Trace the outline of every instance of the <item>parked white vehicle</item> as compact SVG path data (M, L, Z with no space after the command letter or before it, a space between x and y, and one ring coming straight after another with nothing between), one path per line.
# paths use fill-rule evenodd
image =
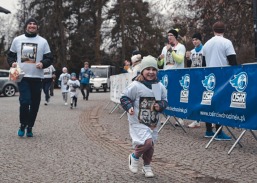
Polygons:
M93 73L94 73L94 77L91 77L90 80L90 91L92 92L94 88L96 91L100 91L98 90L103 89L105 93L108 90L106 89L110 89L110 76L115 74L115 68L114 66L106 65L92 65L90 68Z

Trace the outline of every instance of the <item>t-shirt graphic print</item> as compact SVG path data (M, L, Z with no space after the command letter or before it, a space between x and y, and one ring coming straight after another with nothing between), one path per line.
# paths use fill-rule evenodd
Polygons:
M156 127L159 120L159 116L158 112L154 110L154 106L153 106L155 103L156 102L154 97L140 97L139 106L139 112L138 116L139 122L151 128L155 128Z
M37 47L38 45L34 43L22 43L21 48L21 62L30 63L36 63L37 49Z

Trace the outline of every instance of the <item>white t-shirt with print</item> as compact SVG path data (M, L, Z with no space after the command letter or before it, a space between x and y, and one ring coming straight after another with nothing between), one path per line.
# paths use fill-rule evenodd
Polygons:
M55 72L55 67L54 69L53 65L48 66L50 67L44 69L44 78L52 78L53 76L53 72Z
M192 48L190 58L192 62L191 67L202 67L203 61L203 49L202 49L198 52L196 52L194 48L193 50Z
M64 92L68 92L67 88L67 84L70 78L70 74L66 73L62 73L59 77L59 81L61 82L61 88L62 94Z
M42 37L38 35L35 37L27 37L23 34L15 38L14 39L11 46L10 51L16 53L17 53L17 62L19 66L25 74L24 77L39 78L43 78L44 76L43 69L37 69L36 67L36 63L38 63L43 60L43 55L51 52L47 41Z
M165 47L167 46L163 47L161 55L162 53L164 56L164 65L163 69L171 69L184 68L184 59L180 64L174 61L172 56L170 52L167 51L167 47ZM186 51L186 49L184 45L180 43L179 43L174 47L171 48L178 54L181 55L185 55ZM166 65L167 61L175 63L174 64L172 67Z

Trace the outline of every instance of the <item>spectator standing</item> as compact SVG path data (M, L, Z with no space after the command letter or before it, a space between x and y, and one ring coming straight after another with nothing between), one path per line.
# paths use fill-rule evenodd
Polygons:
M215 23L214 23L212 28L214 33L214 37L213 37L205 43L204 47L203 48L203 58L206 62L206 66L209 67L220 67L230 65L237 65L236 55L232 42L228 39L224 38L225 26L224 22L219 21ZM214 133L212 130L212 124L210 123L206 123L206 129L205 138L209 138L213 137ZM221 130L215 138L215 140L230 140L232 139ZM220 126L220 125L216 124L216 130L218 130Z
M133 153L129 155L129 168L132 173L137 173L138 169L138 163L141 156L144 162L144 165L142 171L145 175L145 177L154 177L152 170L150 165L154 151L154 145L156 142L158 135L159 120L152 121L153 117L149 117L148 121L144 121L145 115L138 115L143 113L143 111L155 111L158 113L154 115L156 115L165 109L167 105L167 91L157 78L157 69L158 71L157 63L155 58L151 56L146 56L148 57L144 57L141 63L141 68L140 73L130 85L126 87L126 88L122 94L120 99L122 107L128 113L129 129L130 135L132 139L132 144L135 149ZM152 84L158 84L160 89L161 97L161 101L155 101L154 94L152 90ZM151 113L146 113L149 115Z
M206 65L205 60L203 60L203 52L202 37L200 33L195 33L192 37L192 42L195 48L190 51L186 53L187 65L187 67L205 67ZM190 128L195 128L200 127L200 122L198 121L193 121L192 123L187 126Z
M138 54L134 55L131 57L132 67L130 72L133 74L133 77L137 76L140 72L140 65L142 58L141 54Z
M127 60L125 60L124 63L124 65L122 69L121 68L121 73L126 73L131 72L131 61Z
M43 86L43 91L45 95L45 105L49 105L48 104L50 100L50 89L52 84L53 78L53 76L55 72L55 67L54 69L53 65L50 65L50 66L44 69L44 73Z
M49 67L53 62L53 57L47 40L42 37L38 35L38 21L33 18L29 18L25 23L24 29L25 33L15 38L12 43L7 58L8 63L11 67L15 67L18 65L25 74L21 81L18 84L20 94L19 98L20 106L20 112L19 116L20 120L20 127L18 131L18 136L23 137L26 129L26 137L33 137L32 129L34 126L37 115L39 108L41 99L42 81L44 77L44 73L43 69Z
M61 89L63 99L65 103L65 105L69 105L67 104L68 96L67 84L70 78L70 73L69 75L68 71L66 67L63 67L62 71L63 73L59 76L58 83L58 87L62 88Z
M161 55L160 54L159 59L164 59L164 62L163 69L167 70L168 69L175 69L184 68L184 61L186 50L185 46L183 44L179 43L178 38L179 35L177 30L176 29L172 29L168 31L168 43L167 45L163 47ZM184 123L183 119L179 118L177 118L180 124L183 125L184 125ZM176 122L175 126L180 126Z
M83 100L88 100L89 95L90 91L90 78L95 76L94 75L94 74L89 67L89 63L88 62L84 62L84 66L85 67L81 68L79 78L80 82L80 86L81 92L83 96ZM86 96L84 90L86 89Z

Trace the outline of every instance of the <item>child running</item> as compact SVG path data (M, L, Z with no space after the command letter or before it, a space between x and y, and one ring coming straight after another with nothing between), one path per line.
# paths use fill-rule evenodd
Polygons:
M158 135L158 129L160 125L159 118L159 113L163 111L168 105L167 98L167 91L165 87L161 84L157 78L157 69L158 71L157 63L155 58L151 56L147 56L142 59L140 73L130 85L126 87L122 94L120 99L122 107L126 110L128 114L129 128L130 135L132 139L132 144L134 149L133 153L129 155L129 168L131 172L136 173L138 172L138 165L139 159L142 155L143 163L143 167L142 171L146 177L154 177L150 164L151 163L154 151L154 145L156 142ZM161 95L161 100L156 101L154 95L152 88L152 84L157 84L160 90L159 92Z
M77 81L76 74L74 73L71 74L71 79L68 81L67 86L67 91L69 88L70 100L70 106L71 104L70 108L73 109L74 106L76 108L77 106L77 104L78 90L76 90L80 87L80 83L78 79Z
M63 99L65 103L66 106L67 104L68 94L67 85L68 81L70 78L70 74L68 74L68 71L66 67L63 67L62 72L63 72L60 76L58 80L58 85L61 89Z

